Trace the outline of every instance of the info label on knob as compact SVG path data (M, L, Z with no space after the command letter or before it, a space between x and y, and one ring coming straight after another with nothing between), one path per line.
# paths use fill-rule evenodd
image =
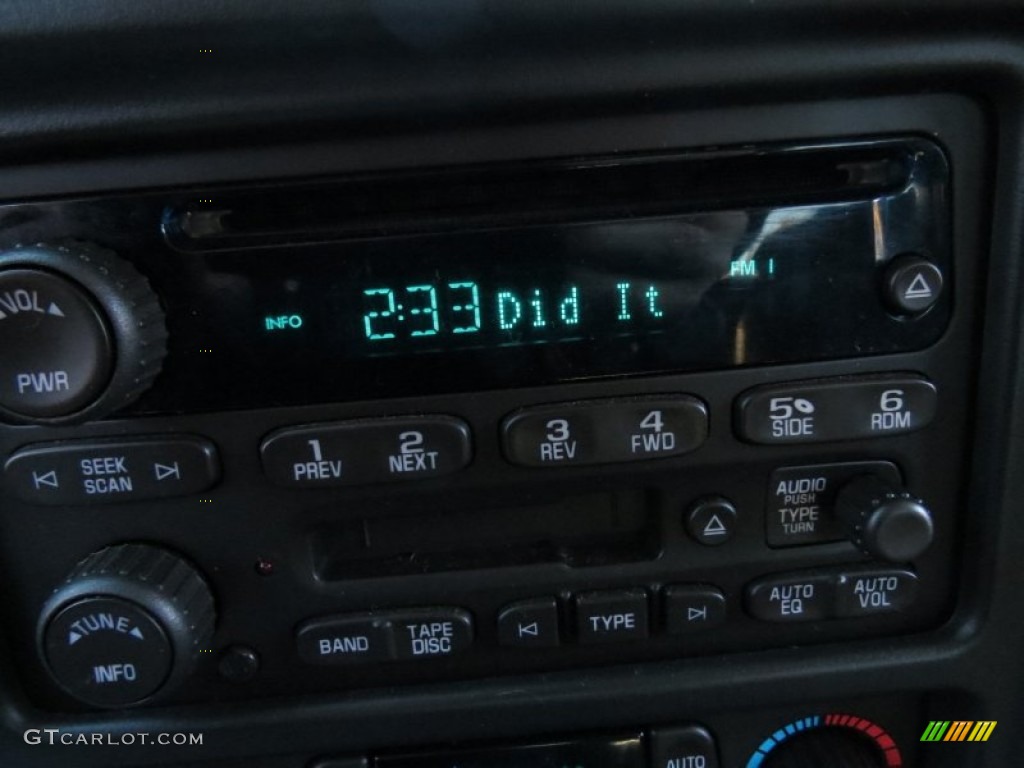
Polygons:
M117 598L84 598L63 609L47 626L44 640L46 660L57 681L77 699L99 706L121 706L143 700L154 693L169 675L173 655L168 639L159 624L145 611L133 603Z

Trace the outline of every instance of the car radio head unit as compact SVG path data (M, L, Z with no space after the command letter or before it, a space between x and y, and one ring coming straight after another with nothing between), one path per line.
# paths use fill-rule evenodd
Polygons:
M977 266L965 244L972 225L957 218L954 153L928 137L895 136L566 159L242 185L225 184L13 203L0 207L0 451L3 461L0 551L19 588L3 612L20 669L47 708L106 707L314 692L709 654L918 631L939 625L949 611L969 414L949 404L967 402Z

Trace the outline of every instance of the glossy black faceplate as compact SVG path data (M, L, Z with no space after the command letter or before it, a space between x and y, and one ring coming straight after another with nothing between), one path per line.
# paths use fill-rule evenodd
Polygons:
M685 154L630 155L374 176L260 187L224 187L12 205L0 210L0 246L69 239L99 242L129 259L149 278L168 314L170 353L155 387L131 410L137 413L198 412L539 385L599 378L858 357L922 349L938 340L949 322L953 298L947 160L936 143L908 138L840 143L781 144ZM894 257L917 252L945 270L947 286L939 303L922 317L907 320L886 310L881 288L885 267Z

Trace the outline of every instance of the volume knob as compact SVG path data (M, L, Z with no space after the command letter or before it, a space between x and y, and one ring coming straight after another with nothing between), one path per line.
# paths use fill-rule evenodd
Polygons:
M865 475L851 481L840 490L836 498L836 515L844 522L853 543L869 554L881 560L896 563L904 563L914 560L926 551L934 538L934 527L931 513L922 501L906 491L892 486L877 476Z
M0 252L0 350L0 416L13 423L55 424L72 423L103 416L127 405L147 389L160 370L166 351L166 330L161 307L147 280L128 263L109 251L90 244L74 243L65 245L31 245Z
M200 651L211 642L215 619L213 596L204 578L189 562L171 552L146 544L121 544L100 550L79 563L44 606L38 627L38 640L45 665L57 683L74 698L92 706L123 707L141 703L173 689L193 671Z

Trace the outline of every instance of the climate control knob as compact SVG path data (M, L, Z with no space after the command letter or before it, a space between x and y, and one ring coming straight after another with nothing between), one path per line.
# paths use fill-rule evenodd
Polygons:
M841 768L887 768L886 756L871 739L858 732L847 729L823 728L804 732L780 745L763 763L763 768Z
M211 641L215 617L213 597L205 580L188 561L163 549L146 544L123 544L102 549L83 560L46 603L38 627L38 641L45 666L61 688L76 699L94 706L116 708L137 704L171 690L193 671L200 651Z
M32 245L0 252L0 404L0 417L15 423L60 424L100 417L125 406L146 390L159 371L166 351L166 332L163 313L146 279L125 261L106 250L90 244L76 243L64 245Z
M879 724L852 714L830 713L797 719L776 730L762 741L746 763L744 768L864 768L901 768L903 761L901 752L892 736Z
M931 544L934 536L934 527L931 513L922 500L874 475L865 475L854 479L841 488L836 498L836 514L845 525L851 540L865 552L883 561L901 563L912 561L924 553Z

